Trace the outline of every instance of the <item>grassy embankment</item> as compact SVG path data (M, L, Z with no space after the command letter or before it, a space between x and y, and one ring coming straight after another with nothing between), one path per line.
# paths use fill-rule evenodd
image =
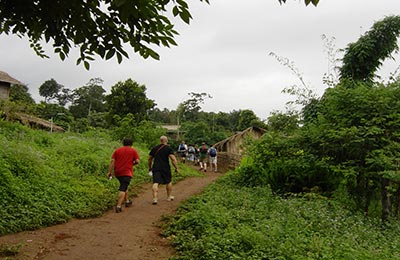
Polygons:
M31 230L67 221L72 218L83 218L99 216L115 204L117 193L118 181L114 179L110 181L106 178L111 155L114 149L120 146L120 142L113 141L108 133L96 131L83 134L63 133L50 133L45 131L33 130L19 124L0 121L0 224L0 235L27 230ZM141 183L152 181L148 175L147 160L148 148L140 144L134 144L143 160L135 169L135 177L129 194L134 195ZM195 171L183 166L183 170L176 181L189 175L196 175Z

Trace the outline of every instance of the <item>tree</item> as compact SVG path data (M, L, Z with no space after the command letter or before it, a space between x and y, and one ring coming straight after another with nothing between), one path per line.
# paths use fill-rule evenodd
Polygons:
M19 102L30 105L35 103L34 99L32 98L30 93L28 91L28 87L24 85L20 85L16 84L18 85L11 85L10 92L10 101Z
M146 95L146 89L145 85L140 85L136 82L131 79L129 79L124 82L118 82L116 85L112 86L111 92L112 93L106 96L106 102L108 106L110 115L111 117L118 116L121 118L125 117L126 115L130 113L134 116L136 121L139 122L147 118L147 115L150 109L151 109L156 105L154 100L148 99Z
M298 114L293 112L294 111L289 111L291 112L285 113L273 112L268 118L268 130L273 131L284 133L292 133L296 130L299 129L299 116Z
M239 118L238 127L237 127L239 131L242 131L249 127L253 126L253 124L259 120L255 113L251 110L247 109L240 111Z
M341 79L348 79L359 80L371 83L375 76L375 71L382 65L382 61L390 56L393 51L398 50L397 39L400 33L400 16L389 16L375 23L372 28L366 34L359 38L357 42L349 44L342 60L343 64L340 70Z
M73 45L80 49L80 56L77 60L77 64L82 62L87 70L90 66L89 62L93 60L96 55L107 60L116 56L119 63L125 58L130 57L125 48L127 42L134 51L144 58L152 57L159 60L159 55L151 48L155 46L166 46L177 45L174 38L178 33L167 15L169 11L175 16L179 16L181 20L188 24L192 18L186 1L182 0L131 1L125 0L94 0L88 1L80 0L58 1L43 0L27 1L1 0L0 5L0 34L15 34L21 37L27 36L34 51L41 57L48 57L41 46L43 40L48 44L51 40L55 52L63 60L67 57ZM311 2L316 5L319 0L304 0L307 5ZM208 4L208 0L199 0ZM281 4L287 0L279 0Z
M53 79L52 79L45 81L39 88L39 95L45 98L45 103L47 103L52 100L57 100L57 101L60 106L64 106L70 101L72 97L71 98L70 90L66 88L62 85L58 83Z
M57 83L54 79L52 79L45 81L39 88L39 95L45 98L45 103L47 103L51 100L56 98L59 92L62 88L63 86Z
M72 114L73 114L75 118L90 117L92 112L102 112L106 111L104 103L105 101L105 97L104 93L106 92L102 86L103 80L99 78L93 78L84 86L75 90L74 91L74 95L75 99L73 100L72 104L69 109Z
M190 120L195 120L198 118L198 114L201 109L201 104L203 104L206 98L212 98L212 96L206 93L196 93L192 92L187 94L191 97L180 104L179 104L177 109L178 117L182 119L190 118Z

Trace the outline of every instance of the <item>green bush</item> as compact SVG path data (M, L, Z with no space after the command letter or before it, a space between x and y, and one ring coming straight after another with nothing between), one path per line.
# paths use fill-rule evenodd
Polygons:
M237 186L230 181L236 173L231 173L207 189L203 194L189 200L180 207L177 214L168 225L163 234L171 239L179 253L172 259L269 259L369 259L398 259L400 255L397 245L400 241L400 226L397 222L383 229L379 221L345 209L338 203L321 196L298 196L284 199L274 196L270 188L266 187L257 187L253 188Z

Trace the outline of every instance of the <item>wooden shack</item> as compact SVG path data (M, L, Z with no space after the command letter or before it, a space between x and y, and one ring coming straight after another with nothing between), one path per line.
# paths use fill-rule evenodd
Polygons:
M22 83L17 80L13 78L8 74L6 72L0 71L0 99L6 100L9 98L11 85L23 85Z
M232 169L239 165L245 148L244 145L247 139L254 140L258 139L267 132L265 129L254 126L248 128L243 131L239 132L234 135L219 142L214 145L218 152L218 164L226 165L227 168Z

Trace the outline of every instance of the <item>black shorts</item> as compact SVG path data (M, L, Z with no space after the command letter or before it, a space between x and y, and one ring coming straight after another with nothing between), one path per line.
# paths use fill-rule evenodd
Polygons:
M117 176L116 178L118 179L120 183L119 190L119 191L126 192L130 183L130 182L132 178L133 177L127 176Z
M164 184L169 184L172 180L172 176L171 172L165 172L157 171L153 171L153 183Z

